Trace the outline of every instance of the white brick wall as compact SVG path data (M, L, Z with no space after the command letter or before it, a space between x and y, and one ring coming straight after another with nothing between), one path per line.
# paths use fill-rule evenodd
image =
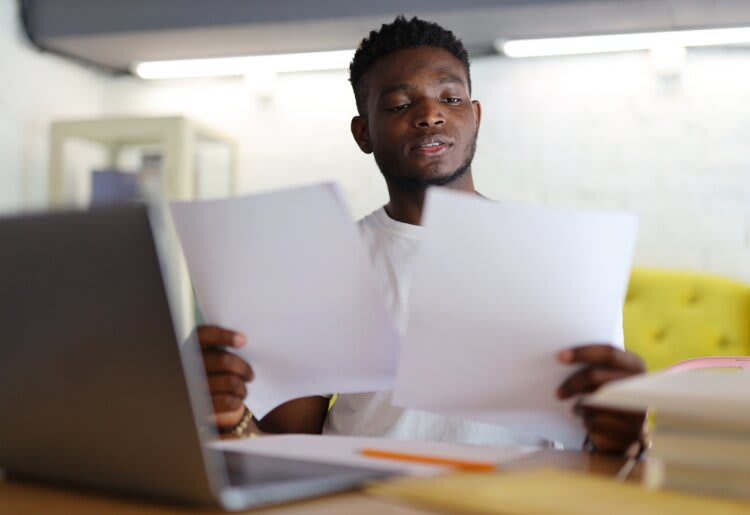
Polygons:
M679 81L663 81L654 75L646 53L523 60L509 60L498 57L477 58L473 64L474 96L483 104L483 118L474 170L479 190L493 198L566 207L631 209L641 215L641 235L636 256L636 264L710 271L750 281L750 48L689 50L685 69ZM349 121L355 110L345 71L280 76L275 95L270 101L258 101L237 81L142 85L131 79L113 79L105 90L105 110L115 114L185 113L227 130L240 140L244 191L254 191L319 180L338 180L344 187L355 215L360 217L385 202L386 190L371 157L360 153L349 134Z
M664 81L652 73L646 53L510 61L497 58L476 59L473 70L476 97L484 102L484 125L474 170L480 189L491 196L568 207L624 208L637 212L641 218L641 232L636 257L636 264L710 271L750 282L750 66L750 49L690 49L683 74L678 81Z

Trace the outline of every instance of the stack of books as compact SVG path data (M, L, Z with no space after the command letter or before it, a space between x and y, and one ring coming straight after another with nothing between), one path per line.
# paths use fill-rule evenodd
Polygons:
M608 385L587 399L588 404L625 409L653 409L651 436L651 448L645 463L644 484L651 488L668 488L706 494L750 498L750 371L719 371L707 369L648 374Z
M650 456L646 463L644 480L647 486L679 489L703 493L750 498L750 422L745 420L678 417L665 414L656 414ZM745 392L750 397L750 389Z

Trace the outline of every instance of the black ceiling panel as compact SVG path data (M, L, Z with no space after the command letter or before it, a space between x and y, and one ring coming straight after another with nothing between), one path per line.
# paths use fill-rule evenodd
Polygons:
M750 0L316 0L19 0L28 37L40 48L112 70L128 72L139 61L297 52L353 48L370 31L399 14L414 15L440 23L458 34L472 55L492 52L494 39L539 37L729 26L750 25Z

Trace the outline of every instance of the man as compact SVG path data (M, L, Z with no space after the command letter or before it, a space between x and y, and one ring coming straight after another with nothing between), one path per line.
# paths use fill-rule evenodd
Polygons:
M471 169L481 117L480 102L471 99L470 67L467 52L451 32L425 21L400 17L364 38L349 68L358 111L351 123L351 131L361 151L372 154L387 183L390 200L386 205L359 222L361 233L369 249L377 275L383 284L388 304L400 330L404 330L412 264L421 236L420 220L427 186L440 186L476 195ZM391 406L389 391L341 395L329 413L327 397L316 396L287 401L256 423L260 430L277 433L300 432L382 436L453 441L492 445L534 442L534 435L512 435L500 427ZM198 329L211 390L216 422L221 431L245 430L249 415L243 403L253 369L238 357L221 349L245 345L244 336L222 328L205 326ZM604 383L644 371L640 358L612 345L592 344L565 350L556 358L564 363L584 365L561 385L556 394L562 399L593 391ZM640 438L644 415L578 407L592 447L607 452L622 452Z

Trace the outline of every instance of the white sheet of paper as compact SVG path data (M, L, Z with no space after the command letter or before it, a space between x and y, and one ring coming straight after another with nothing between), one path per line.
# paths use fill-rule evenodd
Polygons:
M535 451L532 447L483 447L440 442L409 441L369 437L302 435L292 435L264 436L249 439L216 441L209 444L213 448L281 457L311 460L345 465L362 466L421 476L433 475L453 471L452 467L389 459L361 456L360 451L364 449L374 449L442 458L502 464Z
M303 396L336 392L357 392L390 389L393 382L399 338L373 274L369 257L336 187L330 183L246 197L204 201L171 203L171 208L199 305L206 322L242 332L247 336L247 346L236 351L252 365L255 374L246 402L259 419L284 401Z
M570 346L611 341L624 297L637 233L637 219L629 213L577 212L497 203L475 196L434 188L429 190L423 217L424 237L414 268L407 331L401 350L393 400L396 405L457 415L502 425L523 435L532 435L559 442L568 447L580 447L584 437L583 425L572 414L571 403L556 400L555 390L574 369L557 362L555 353Z

